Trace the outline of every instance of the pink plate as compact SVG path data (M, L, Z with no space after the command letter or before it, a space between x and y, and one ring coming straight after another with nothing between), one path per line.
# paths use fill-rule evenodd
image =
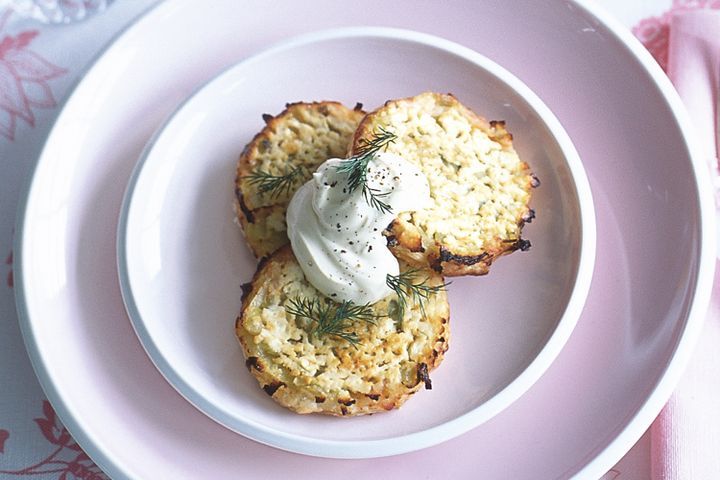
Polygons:
M326 30L296 37L231 67L190 97L150 141L130 180L117 229L120 286L131 321L147 353L166 379L189 401L223 425L253 439L294 452L341 458L384 456L417 450L459 435L488 420L523 394L554 361L576 325L589 289L595 254L595 222L589 183L573 145L553 114L526 86L495 63L469 49L437 37L401 29L363 27ZM451 309L451 352L432 375L433 391L417 393L402 409L388 414L345 419L316 415L298 416L272 402L245 368L241 349L233 333L240 306L239 284L251 281L257 264L234 221L234 174L239 153L263 125L262 113L281 111L288 100L336 99L352 105L361 100L369 111L390 98L402 98L428 90L454 93L465 104L489 118L506 120L519 154L543 182L533 193L532 204L539 218L523 228L523 236L534 243L530 251L511 255L494 264L492 276L455 278L448 290ZM266 82L272 76L294 78L292 84ZM376 70L372 76L363 75L368 64Z
M42 153L19 218L17 241L16 291L24 337L39 378L63 421L90 455L114 478L367 478L373 476L408 478L521 478L598 477L614 464L642 434L665 402L690 354L707 305L714 261L710 189L701 162L688 143L687 120L667 79L632 37L589 7L561 0L551 2L457 1L438 6L437 2L365 2L219 1L167 0L126 31L94 64L64 107ZM434 34L470 47L510 70L533 89L560 119L583 159L595 200L598 233L597 260L588 301L573 334L557 360L529 391L502 413L460 437L420 452L372 460L331 460L291 454L253 442L213 422L175 392L153 366L143 350L125 314L117 281L115 233L122 192L136 160L153 131L193 90L227 66L291 35L322 29L358 25L394 26ZM476 373L460 364L456 374L471 381ZM268 83L292 80L268 77Z

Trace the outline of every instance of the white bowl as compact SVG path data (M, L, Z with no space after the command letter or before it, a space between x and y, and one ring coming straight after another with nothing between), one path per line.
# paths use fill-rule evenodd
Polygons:
M380 28L348 28L303 35L233 66L200 89L178 109L150 141L133 174L124 199L118 232L118 261L123 298L134 327L146 351L161 373L182 395L210 417L242 435L279 448L317 456L355 458L391 455L415 450L450 439L490 419L523 394L551 364L572 332L587 296L595 256L595 220L589 184L576 151L557 119L535 94L504 69L476 52L443 39L410 31ZM452 345L442 365L433 374L433 390L420 392L398 411L356 419L297 415L273 403L245 369L242 353L234 334L234 322L240 307L240 285L251 278L257 265L232 218L234 167L241 149L262 126L261 114L279 112L287 101L338 100L352 106L359 100L370 110L388 99L413 95L428 90L453 93L465 104L488 119L504 119L514 136L516 149L542 181L531 202L538 218L523 231L534 247L496 261L490 276L454 278L450 289Z

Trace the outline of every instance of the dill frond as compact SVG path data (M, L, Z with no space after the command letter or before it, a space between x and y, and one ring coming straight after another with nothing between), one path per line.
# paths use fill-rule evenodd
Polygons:
M379 130L368 140L362 138L362 142L355 155L341 162L337 168L337 172L348 174L348 191L351 193L361 187L365 199L372 207L377 209L384 213L388 213L392 211L390 205L381 200L381 197L387 196L389 192L381 193L367 185L367 169L369 163L377 153L395 141L397 138L395 134L379 126Z
M310 333L320 338L327 336L338 338L357 346L359 339L358 335L352 329L357 322L375 323L377 318L369 304L357 305L350 301L344 301L340 303L324 302L317 299L293 298L285 308L287 312L301 318L307 318L313 325Z
M302 176L305 169L302 165L292 169L286 169L285 175L274 175L260 170L256 170L241 178L245 180L251 185L256 186L260 194L269 193L273 199L279 196L284 192L289 195L293 187Z
M397 318L403 319L406 307L411 299L418 304L424 319L426 315L424 306L426 301L433 295L444 290L450 283L445 283L438 285L428 285L428 277L418 283L414 281L421 270L415 269L410 269L395 276L388 274L386 278L386 285L397 295L398 303L398 307Z

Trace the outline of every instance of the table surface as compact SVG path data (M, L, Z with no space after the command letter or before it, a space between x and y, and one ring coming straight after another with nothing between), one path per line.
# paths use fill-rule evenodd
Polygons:
M12 249L14 219L20 191L38 155L62 100L82 72L83 68L117 31L143 10L159 0L126 0L114 4L109 11L86 22L72 26L73 34L59 42L57 34L42 35L45 30L68 28L61 26L43 26L14 18L0 7L0 81L8 78L4 70L3 46L10 35L18 42L32 43L32 53L37 56L36 68L42 67L40 89L33 93L28 90L26 100L33 94L37 96L30 104L11 106L0 91L0 132L0 254L4 257L0 269L0 358L0 383L3 387L0 397L0 478L72 479L77 478L93 479L105 478L86 456L73 443L62 438L66 433L54 415L32 370L19 330L13 292ZM672 0L596 0L629 28L645 18L660 15L672 6ZM646 433L616 466L605 475L602 479L638 480L650 478L650 434ZM0 82L0 90L13 87L9 84ZM65 447L57 447L64 442Z

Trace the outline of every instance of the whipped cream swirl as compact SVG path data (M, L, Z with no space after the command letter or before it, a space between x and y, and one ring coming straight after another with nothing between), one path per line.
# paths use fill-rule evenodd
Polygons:
M297 191L290 202L286 215L288 233L293 251L306 277L319 291L336 301L351 301L357 304L373 303L392 293L386 283L386 275L399 275L399 264L388 248L382 232L399 213L423 208L430 202L430 193L427 179L419 168L393 153L378 153L370 161L367 168L366 185L391 207L392 212L384 212L371 206L363 194L362 186L350 192L348 188L348 173L337 171L344 159L330 159L319 166L312 178Z

